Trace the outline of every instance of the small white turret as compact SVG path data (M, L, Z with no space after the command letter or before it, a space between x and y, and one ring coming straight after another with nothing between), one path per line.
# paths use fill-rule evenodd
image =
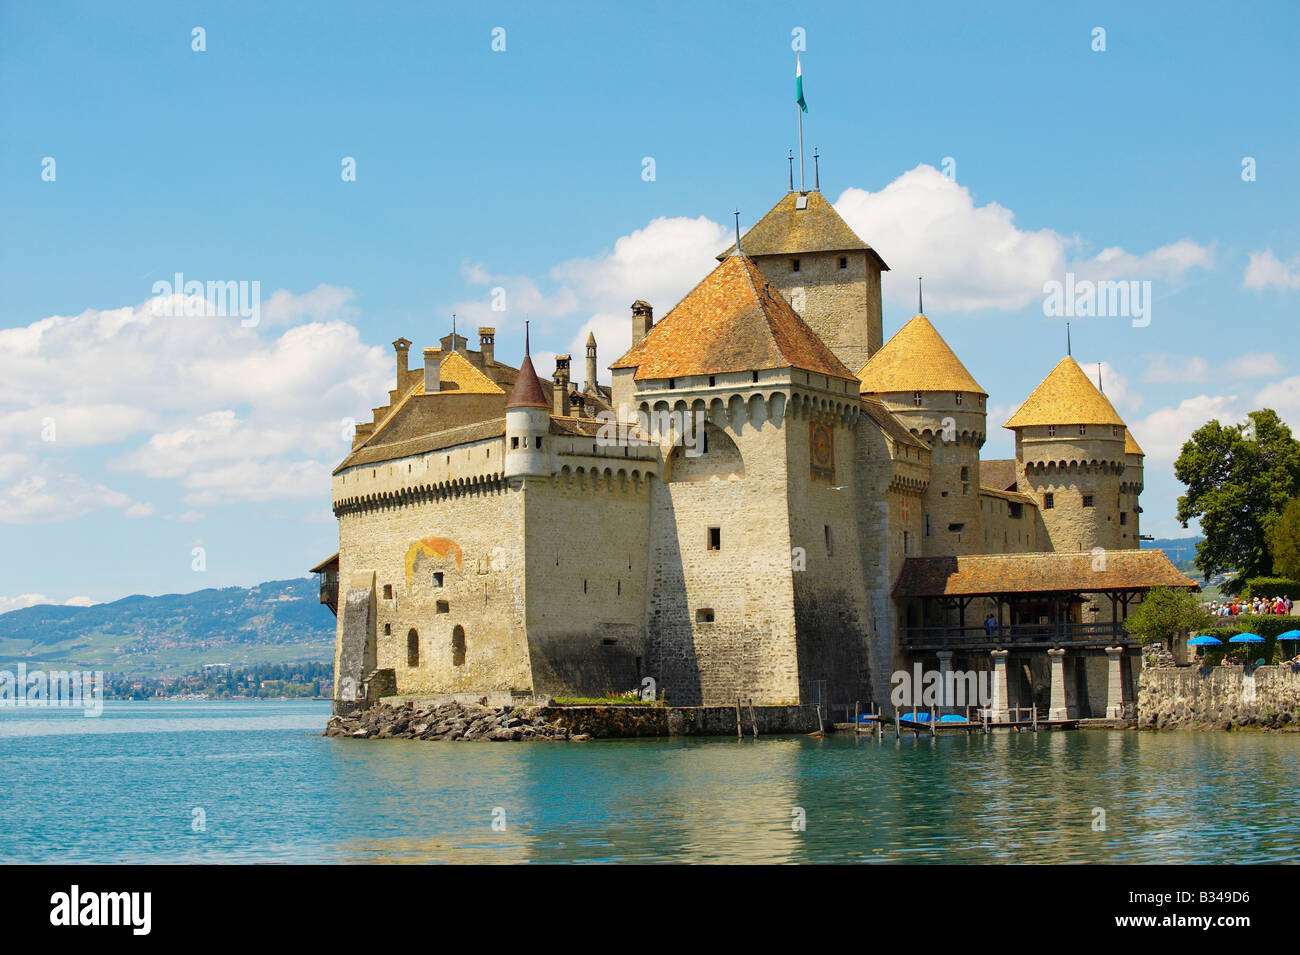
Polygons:
M550 404L535 371L529 352L527 330L525 356L512 392L506 405L506 435L505 474L506 478L541 477L550 476L553 472L550 427Z

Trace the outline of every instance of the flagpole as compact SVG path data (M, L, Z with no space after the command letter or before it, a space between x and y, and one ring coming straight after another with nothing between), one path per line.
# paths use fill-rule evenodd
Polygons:
M800 152L800 190L801 194L805 192L804 159L804 149L802 125L802 108L796 103L796 108L798 120L798 132Z

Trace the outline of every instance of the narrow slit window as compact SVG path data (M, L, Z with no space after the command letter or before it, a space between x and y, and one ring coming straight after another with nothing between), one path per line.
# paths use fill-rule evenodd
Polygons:
M707 549L710 551L719 551L721 546L721 531L720 527L710 527L708 530L707 543Z

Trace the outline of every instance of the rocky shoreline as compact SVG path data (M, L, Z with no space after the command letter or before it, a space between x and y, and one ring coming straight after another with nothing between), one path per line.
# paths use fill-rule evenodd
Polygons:
M381 704L351 716L332 715L323 736L377 739L401 739L471 741L585 741L593 738L589 733L574 733L562 723L549 720L533 706L514 707L507 705L495 708L482 704L464 704L453 701L418 706L409 701L396 706Z

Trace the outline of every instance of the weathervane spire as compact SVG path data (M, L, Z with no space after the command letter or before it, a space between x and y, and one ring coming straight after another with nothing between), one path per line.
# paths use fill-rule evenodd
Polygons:
M924 314L923 307L922 284L922 277L918 276L918 314Z
M793 192L793 151L791 148L788 152L789 189L790 192Z
M819 156L818 149L815 145L813 154L814 162L814 172L815 176L814 189L816 191L820 191L819 180Z
M738 209L734 212L735 220L736 242L736 253L742 257L745 256L741 248L741 239L739 225L739 213Z
M1072 356L1070 333L1070 323L1068 322L1066 323L1067 331L1067 357Z

